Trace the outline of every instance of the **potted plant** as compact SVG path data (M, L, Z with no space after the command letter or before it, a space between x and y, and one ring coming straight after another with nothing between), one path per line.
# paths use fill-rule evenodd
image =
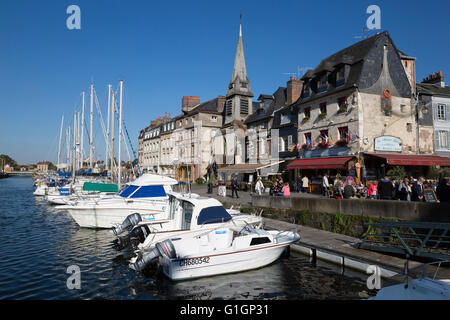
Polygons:
M318 116L318 118L322 119L326 117L327 115L327 113L325 112L321 112Z
M335 144L337 145L335 146L346 146L348 143L346 139L341 139L337 140Z
M348 108L347 110L347 105L344 105L340 106L337 112L338 114L347 112Z

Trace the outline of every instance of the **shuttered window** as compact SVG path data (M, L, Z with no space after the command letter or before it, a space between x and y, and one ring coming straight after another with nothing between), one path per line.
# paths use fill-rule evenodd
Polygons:
M227 100L226 103L226 115L232 115L232 110L233 104L231 99L229 100Z
M248 114L249 112L249 103L248 99L245 99L241 98L240 101L240 113L243 114Z

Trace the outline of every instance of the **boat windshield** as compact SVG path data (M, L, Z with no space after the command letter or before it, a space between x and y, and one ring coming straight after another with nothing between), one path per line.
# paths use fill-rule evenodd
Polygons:
M211 207L208 207L201 210L197 220L197 225L216 223L224 222L228 221L232 219L231 215L227 212L223 206L215 206Z
M120 195L121 197L132 198L137 198L158 197L165 197L166 193L163 186L162 185L142 186L136 186L130 185L121 192Z

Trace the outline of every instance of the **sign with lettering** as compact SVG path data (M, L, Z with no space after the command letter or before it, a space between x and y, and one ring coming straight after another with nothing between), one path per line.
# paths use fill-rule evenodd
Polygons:
M433 189L431 188L425 188L424 191L424 197L426 202L438 202L437 197Z
M402 140L396 137L390 136L382 136L375 138L374 150L378 151L386 151L401 152L402 150Z

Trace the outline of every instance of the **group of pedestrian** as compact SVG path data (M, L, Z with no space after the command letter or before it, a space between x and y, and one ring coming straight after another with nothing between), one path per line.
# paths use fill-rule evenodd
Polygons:
M370 181L365 185L361 180L358 184L354 177L349 175L344 179L338 174L335 178L333 183L330 183L328 174L322 175L322 195L327 196L329 189L333 189L333 197L337 199L349 199L358 197L362 198L388 200L417 201L425 201L425 189L432 187L422 176L416 179L412 177L392 181L389 177L386 176L379 180ZM290 187L288 182L284 182L281 177L272 182L269 190L269 194L275 196L290 196ZM450 202L450 181L446 178L441 178L435 190L437 199L441 202ZM299 192L308 192L310 180L305 174L300 180L297 186ZM232 198L236 197L239 198L237 191L239 187L237 176L231 180ZM255 192L260 195L265 191L265 186L259 176L255 185Z
M278 178L280 179L274 181L271 186L269 191L270 195L277 196L290 196L290 190L289 183L287 182L283 182L283 180L282 178Z

